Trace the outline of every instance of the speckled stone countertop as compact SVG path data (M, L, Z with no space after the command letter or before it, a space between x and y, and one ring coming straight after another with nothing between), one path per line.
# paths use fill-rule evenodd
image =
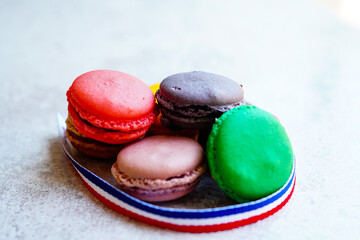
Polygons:
M228 239L360 239L360 183L357 179L360 169L360 30L338 19L325 9L310 0L240 1L4 1L0 2L0 137L0 171L0 239ZM106 207L88 192L64 154L59 144L56 121L56 112L66 116L67 103L65 93L76 76L94 69L113 69L129 73L149 84L153 84L174 73L196 70L208 71L224 75L242 83L248 100L278 116L285 126L291 139L297 159L297 185L292 199L280 212L258 223L228 231L206 234L180 233L143 224L116 213Z

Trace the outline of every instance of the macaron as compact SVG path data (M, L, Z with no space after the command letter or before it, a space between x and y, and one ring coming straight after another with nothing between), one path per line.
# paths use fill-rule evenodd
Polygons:
M261 198L273 193L282 187L287 181L291 173L293 166L293 152L290 140L284 128L278 120L271 114L259 108L252 106L243 105L227 112L218 119L214 125L208 138L206 154L211 175L228 196L240 202L244 202Z
M87 138L109 144L123 144L131 142L143 137L156 118L156 114L154 113L155 99L151 89L142 81L128 74L112 70L97 70L85 73L76 78L67 92L68 108L68 115L71 120L74 127L78 132Z
M171 128L209 129L218 117L227 111L235 107L245 104L244 93L242 85L226 77L211 73L199 71L180 73L168 77L163 80L160 85L160 89L155 94L162 116L161 121L166 127Z
M150 88L152 91L154 95L156 92L159 88L160 87L160 83L156 83L150 86Z
M205 172L206 168L205 160L203 161L204 154L201 145L194 140L186 137L157 135L144 138L128 145L120 151L114 164L111 169L112 174L119 184L119 188L130 195L141 200L152 202L157 202L173 200L181 197L189 193L195 189L200 180L201 175Z

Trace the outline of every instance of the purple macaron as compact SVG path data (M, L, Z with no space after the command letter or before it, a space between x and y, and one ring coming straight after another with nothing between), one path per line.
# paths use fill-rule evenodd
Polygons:
M161 82L159 90L155 94L157 100L162 114L161 121L166 127L176 129L180 128L201 129L210 129L216 118L220 117L223 113L235 107L245 104L244 93L242 85L226 77L212 73L197 71L174 74L166 78Z

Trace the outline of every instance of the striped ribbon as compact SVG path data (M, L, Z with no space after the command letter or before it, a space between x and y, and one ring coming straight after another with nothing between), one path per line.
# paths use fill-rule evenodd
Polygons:
M270 195L255 201L222 207L201 209L184 209L163 207L142 201L131 196L123 192L99 177L79 164L71 155L69 151L70 147L65 135L66 125L63 117L59 114L57 116L59 132L59 139L63 149L90 192L108 207L121 214L145 223L178 231L199 233L204 232L211 232L230 229L256 222L265 218L273 214L282 208L290 199L294 190L296 178L295 175L295 163L294 161L292 172L288 180L281 189Z

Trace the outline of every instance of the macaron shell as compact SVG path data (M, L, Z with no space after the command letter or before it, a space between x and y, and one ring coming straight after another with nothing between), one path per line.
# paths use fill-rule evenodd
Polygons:
M79 132L87 137L106 143L113 144L119 144L128 143L140 138L140 137L144 136L148 128L145 128L138 130L128 132L124 132L104 129L95 127L82 119L80 117L72 106L69 103L68 110L68 115L72 118L74 126Z
M238 83L226 77L211 73L199 71L194 71L192 72L188 72L175 74L168 77L163 80L160 85L160 91L163 96L173 102L180 104L188 104L215 106L231 104L241 101L244 96L244 92L242 86Z
M132 178L164 179L166 179L186 173L193 170L199 166L203 159L203 150L200 144L192 139L178 136L164 136L161 135L148 137L129 145L120 151L117 158L117 163L119 170Z
M86 111L92 117L85 120L91 122L95 121L115 121L122 120L137 119L147 115L152 112L155 102L154 96L150 88L145 83L134 77L125 73L109 70L96 70L84 74L75 79L67 94L70 102L76 107L78 112L82 112Z
M283 126L269 113L253 106L242 106L227 112L219 118L213 127L207 143L207 154L210 170L212 175L222 189L231 197L239 202L258 199L266 196L276 191L284 185L291 173L293 162L293 153L290 141Z

